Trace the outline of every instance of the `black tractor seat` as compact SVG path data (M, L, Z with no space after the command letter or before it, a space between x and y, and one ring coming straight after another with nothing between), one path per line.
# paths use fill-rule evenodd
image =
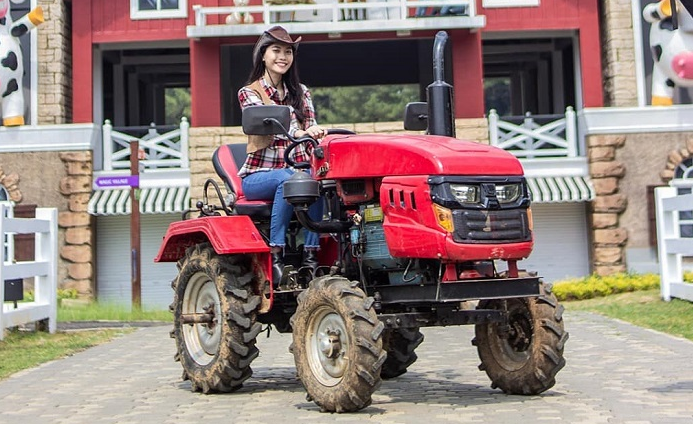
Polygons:
M224 182L228 191L236 194L236 201L232 208L240 215L246 215L255 220L269 219L271 217L272 201L268 200L250 200L246 199L242 189L241 178L237 175L246 158L246 143L239 143L237 144L225 144L216 149L212 158L215 170Z

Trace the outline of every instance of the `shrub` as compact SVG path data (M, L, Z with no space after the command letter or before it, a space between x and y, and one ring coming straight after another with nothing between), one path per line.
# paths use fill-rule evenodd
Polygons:
M610 295L611 294L658 288L660 284L660 280L659 275L651 274L620 273L607 276L592 275L587 277L565 280L554 283L553 288L553 292L559 300L579 300Z

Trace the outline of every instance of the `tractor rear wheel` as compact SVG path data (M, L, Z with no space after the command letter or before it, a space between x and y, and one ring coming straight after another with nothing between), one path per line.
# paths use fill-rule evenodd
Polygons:
M254 277L251 271L251 259L242 255L218 255L207 242L190 248L184 258L178 263L179 273L172 285L175 293L172 308L174 315L174 329L171 336L176 339L177 351L175 358L181 362L183 367L183 380L191 380L192 390L206 393L235 391L252 375L250 364L260 353L254 344L262 325L256 322L256 312L261 300L260 296L253 293L251 287Z
M478 324L475 328L476 336L472 343L476 345L481 362L479 369L485 371L491 380L493 388L499 388L504 392L510 394L535 395L546 391L555 384L555 375L566 365L563 355L564 345L568 338L568 334L564 329L562 317L563 308L552 293L535 298L519 298L503 300L487 300L479 302L478 309L492 309L503 310L507 304L508 322Z
M371 404L373 394L381 382L380 371L387 354L382 350L382 333L384 326L379 320L373 307L374 299L367 296L358 286L359 282L351 282L343 277L326 276L312 280L309 288L298 297L298 306L291 320L293 331L292 349L298 374L310 398L324 411L335 412L346 412L357 411Z
M385 331L383 335L383 347L387 353L387 358L381 370L381 378L388 379L394 378L406 373L408 367L414 363L418 358L414 350L424 341L424 335L420 332L417 326L412 328L400 328Z

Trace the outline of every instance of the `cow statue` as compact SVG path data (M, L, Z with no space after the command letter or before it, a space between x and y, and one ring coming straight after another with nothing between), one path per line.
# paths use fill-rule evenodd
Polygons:
M18 126L24 124L24 100L22 86L22 79L24 74L23 61L19 37L25 34L40 24L44 22L42 9L38 7L13 23L10 13L10 0L0 0L0 94L2 101L1 105L3 122L3 126Z
M688 10L677 0L676 4L677 8L678 29L674 30L671 17L672 13L670 0L662 0L657 2L646 5L643 11L643 16L646 21L651 23L650 42L654 63L652 77L652 105L660 105L664 106L673 104L674 90L675 86L688 87L693 87L693 18Z

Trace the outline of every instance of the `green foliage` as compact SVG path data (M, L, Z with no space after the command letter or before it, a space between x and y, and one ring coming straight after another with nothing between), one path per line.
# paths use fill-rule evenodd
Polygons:
M608 276L602 276L592 275L587 277L556 282L553 286L553 292L559 300L578 300L604 296L613 294L658 288L660 284L660 280L659 275L653 274L648 274L620 273Z
M666 302L662 300L658 289L651 289L595 298L586 300L564 302L565 307L570 311L585 311L598 313L613 318L619 319L640 326L693 340L693 302L676 299Z
M187 117L189 120L191 116L191 102L190 88L167 88L165 91L165 125L178 125L182 117Z
M511 114L511 110L510 77L500 77L496 78L484 78L484 91L485 103L487 111L491 109L495 109L498 115L502 116Z
M121 321L125 322L140 321L156 321L171 322L173 318L169 311L159 310L154 310L130 309L122 305L108 304L104 304L96 302L84 302L72 303L62 302L58 309L58 322L79 321Z
M57 289L57 295L59 302L64 299L77 299L79 295L78 291L75 289ZM31 290L27 290L29 291L24 292L24 302L34 302L35 298L34 292Z
M131 329L121 329L117 330L103 330L83 332L50 334L42 332L8 331L4 340L0 344L0 380L18 371L36 366L42 363L67 356L92 346L106 342L119 335L132 331Z
M402 121L406 104L410 102L419 101L419 86L415 84L408 85L389 85L311 88L311 93L316 111L318 122L322 125L346 123Z

